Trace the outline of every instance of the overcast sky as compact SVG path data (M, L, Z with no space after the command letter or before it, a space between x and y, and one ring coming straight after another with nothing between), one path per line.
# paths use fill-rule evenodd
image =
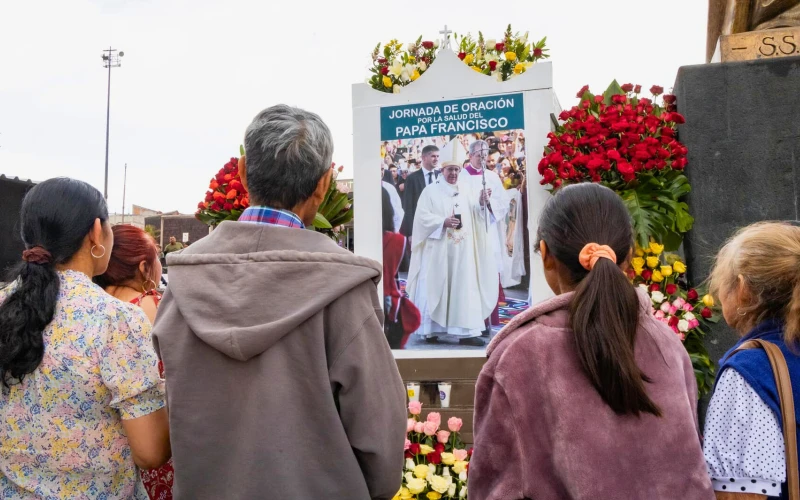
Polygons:
M611 0L448 1L338 2L311 0L273 1L141 0L1 0L0 5L0 174L42 180L59 175L83 179L103 191L107 77L100 55L110 45L125 52L122 67L112 70L109 196L110 211L119 212L122 206L123 166L128 163L127 211L133 203L159 210L192 213L204 195L208 181L238 149L244 130L257 111L279 102L318 112L333 130L336 162L346 165L345 176L350 178L352 154L351 85L366 78L372 49L378 41L434 39L445 24L459 33L482 31L487 38L500 38L509 21L517 31L529 31L531 40L547 35L554 68L555 90L563 107L574 105L576 92L584 83L602 91L611 80L672 88L679 66L704 63L707 2L700 0L637 0L623 3Z

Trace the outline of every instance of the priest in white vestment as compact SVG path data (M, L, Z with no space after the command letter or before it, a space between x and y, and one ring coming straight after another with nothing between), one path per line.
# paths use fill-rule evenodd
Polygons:
M422 324L416 334L435 343L439 337L448 335L465 345L482 346L486 344L480 337L485 329L485 320L491 313L497 302L499 286L497 267L493 260L490 239L484 227L481 204L490 198L461 180L459 174L467 152L457 141L453 141L441 151L443 173L436 182L425 188L419 198L413 224L411 260L407 285L410 300L418 307L422 315Z

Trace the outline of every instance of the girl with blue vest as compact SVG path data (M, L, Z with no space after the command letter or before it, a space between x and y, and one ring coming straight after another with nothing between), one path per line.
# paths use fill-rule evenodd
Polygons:
M711 292L720 299L726 322L743 336L722 359L714 391L708 410L705 426L704 454L718 499L743 500L747 499L786 498L786 461L779 400L772 369L765 352L759 348L732 353L743 343L752 339L762 339L777 345L784 354L790 374L796 409L800 409L800 228L787 223L759 223L740 230L719 252L710 280Z

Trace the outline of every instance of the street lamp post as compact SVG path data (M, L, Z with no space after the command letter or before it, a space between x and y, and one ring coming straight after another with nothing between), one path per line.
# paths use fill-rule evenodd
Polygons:
M109 146L110 111L110 99L111 77L111 68L121 66L121 59L124 55L124 52L120 51L117 54L117 50L109 47L109 49L103 50L102 58L104 62L104 68L108 69L107 111L106 137L105 160L105 170L104 193L105 200L108 198L108 168Z

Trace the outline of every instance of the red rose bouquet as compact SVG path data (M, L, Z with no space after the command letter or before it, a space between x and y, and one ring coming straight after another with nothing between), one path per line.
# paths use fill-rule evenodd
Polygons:
M460 499L467 498L467 477L472 449L467 450L460 438L459 432L462 426L461 419L453 417L448 420L446 430L442 428L441 415L436 412L430 412L424 422L420 418L422 404L418 402L410 402L408 406L409 413L405 451L406 462L404 467L402 486L393 500L406 499Z
M571 183L588 182L601 183L620 193L631 214L640 246L647 246L652 239L665 244L669 250L677 250L684 233L691 229L693 222L686 204L680 200L690 191L688 180L683 172L687 165L687 148L677 140L676 126L685 122L683 116L676 111L676 98L667 94L659 101L664 89L655 85L650 89L653 99L640 97L641 86L631 84L619 85L615 80L602 95L593 95L585 85L578 93L579 104L561 113L559 118L563 122L556 131L548 134L549 141L538 167L542 185L550 185L554 190Z

